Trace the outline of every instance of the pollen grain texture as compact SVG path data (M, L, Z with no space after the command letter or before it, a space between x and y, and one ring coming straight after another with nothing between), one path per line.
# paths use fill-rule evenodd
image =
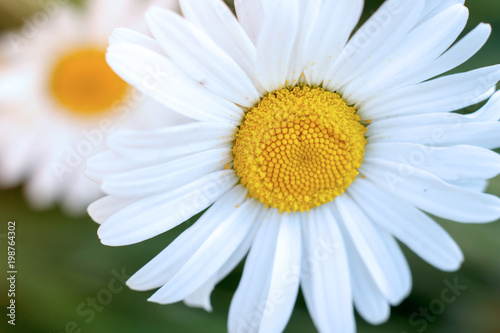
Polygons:
M234 167L243 185L248 189L250 196L254 197L267 206L278 208L282 212L303 212L331 201L337 196L343 193L356 177L363 158L366 141L365 136L366 128L362 125L354 107L348 106L338 94L318 88L305 87L286 88L267 94L257 106L248 111L238 133L233 149L234 159Z

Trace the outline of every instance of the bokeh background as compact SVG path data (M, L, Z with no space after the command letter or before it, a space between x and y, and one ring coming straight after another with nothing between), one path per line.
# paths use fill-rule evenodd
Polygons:
M188 226L192 224L192 220L167 233L136 245L114 248L101 245L96 235L97 225L89 217L73 218L66 216L58 209L40 212L31 210L25 202L21 188L0 190L0 268L0 332L86 332L99 333L122 332L225 332L229 304L241 275L242 264L217 286L212 296L213 313L208 313L199 309L188 308L182 303L164 306L146 302L151 292L138 292L130 290L114 280L116 275L131 275L158 253ZM414 285L411 295L400 306L393 308L390 320L381 326L371 326L358 317L358 332L383 333L443 332L466 333L500 333L500 223L481 225L467 225L439 220L459 244L465 255L465 263L458 272L444 273L433 268L404 248L412 270ZM467 4L471 14L467 32L480 22L489 22L493 27L493 33L488 43L475 57L454 71L465 71L478 67L500 63L500 0L469 0ZM6 242L7 224L9 220L17 221L17 319L15 328L7 324ZM0 0L0 30L17 27L39 9L40 0ZM300 295L286 332L316 332ZM455 283L463 286L456 298L449 303L442 302L443 292ZM383 0L366 0L365 18L381 4ZM492 180L487 191L500 196L500 177ZM95 298L98 305L93 308L88 304ZM115 283L111 287L115 293L110 292L110 282Z

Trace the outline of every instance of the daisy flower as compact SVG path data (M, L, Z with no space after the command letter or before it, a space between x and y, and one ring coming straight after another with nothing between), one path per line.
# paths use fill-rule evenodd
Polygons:
M99 186L84 175L85 159L103 149L105 133L120 127L146 128L156 124L165 125L169 123L168 115L161 116L164 107L136 91L114 73L106 63L105 56L109 36L115 27L126 26L147 32L143 16L151 1L125 0L90 0L83 9L56 1L44 3L39 11L25 21L25 25L17 31L6 32L0 42L0 184L4 187L11 187L26 181L25 192L35 207L45 208L60 200L64 209L71 213L84 213L88 204L102 196ZM174 8L175 4L172 0L160 3L167 7Z
M108 195L89 206L89 214L101 225L97 233L104 244L114 246L138 243L175 227L199 212L204 214L163 251L129 279L128 286L139 291L159 288L149 301L167 304L181 301L210 310L210 292L248 253L241 280L229 308L228 332L281 332L287 326L300 286L313 321L320 332L355 332L354 308L367 321L375 325L387 320L391 306L400 303L409 293L412 285L410 269L397 241L401 241L430 264L445 271L457 270L463 261L461 250L444 229L425 213L460 222L483 223L500 218L500 199L484 192L486 180L500 173L500 156L488 149L500 146L500 94L493 95L500 73L499 65L435 78L465 62L481 48L490 35L490 26L481 24L454 44L467 23L468 11L461 1L388 0L354 33L364 5L361 0L315 0L235 1L237 19L221 0L180 0L183 16L160 8L151 8L145 16L154 39L123 30L116 32L107 55L108 63L124 80L175 111L195 120L188 124L147 131L122 131L109 136L107 150L88 160L88 172ZM464 115L452 112L473 105L492 97L480 111ZM152 73L167 73L170 79L150 88Z

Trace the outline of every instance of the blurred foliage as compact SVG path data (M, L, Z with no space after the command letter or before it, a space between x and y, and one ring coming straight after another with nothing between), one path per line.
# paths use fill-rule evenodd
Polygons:
M96 235L97 226L89 217L73 218L63 215L59 209L42 212L32 211L24 201L21 187L0 192L0 237L7 232L7 220L17 220L17 263L18 267L17 296L17 325L14 330L6 325L6 281L4 277L7 245L4 238L0 238L2 278L0 282L0 332L80 332L104 333L115 332L127 333L138 332L225 332L229 304L241 274L241 265L217 286L212 296L214 311L210 313L178 304L163 306L147 302L150 292L136 292L125 287L109 300L101 297L110 294L108 285L116 272L133 273L158 253L193 221L188 222L172 231L136 245L117 248L102 246ZM389 322L379 326L372 326L357 318L358 332L375 333L389 332L400 333L426 332L455 333L500 333L500 243L500 224L467 225L446 221L440 221L461 247L465 255L465 262L460 271L451 273L441 272L428 265L405 248L412 270L414 286L410 297L393 310ZM470 0L467 4L472 14L466 32L482 21L492 23L493 33L487 45L471 61L454 71L463 71L500 62L500 0ZM0 28L15 27L36 10L39 0L1 0L0 5ZM447 304L439 315L429 317L425 329L422 322L416 325L410 321L412 314L439 303L446 281L452 282L456 280L467 288L453 303ZM315 332L301 295L286 332ZM96 308L93 318L86 301L99 296L109 304ZM382 0L367 0L365 18L381 4ZM488 192L500 196L500 177L492 181ZM73 322L79 329L72 329Z

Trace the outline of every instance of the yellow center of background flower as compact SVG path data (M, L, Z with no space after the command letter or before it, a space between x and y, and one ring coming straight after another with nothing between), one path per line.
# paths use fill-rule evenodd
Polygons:
M349 107L338 94L318 88L304 87L277 90L264 97L258 105L247 113L238 133L233 149L234 159L234 167L242 183L248 190L250 195L267 206L274 207L286 212L306 211L331 201L337 196L343 193L356 177L363 158L366 140L364 136L366 129L361 123L354 107Z
M107 63L105 57L105 50L93 49L83 49L68 54L61 58L54 68L51 79L50 86L53 94L57 101L71 111L78 114L89 115L95 115L109 110L125 97L128 90L128 85L117 75L112 70Z

